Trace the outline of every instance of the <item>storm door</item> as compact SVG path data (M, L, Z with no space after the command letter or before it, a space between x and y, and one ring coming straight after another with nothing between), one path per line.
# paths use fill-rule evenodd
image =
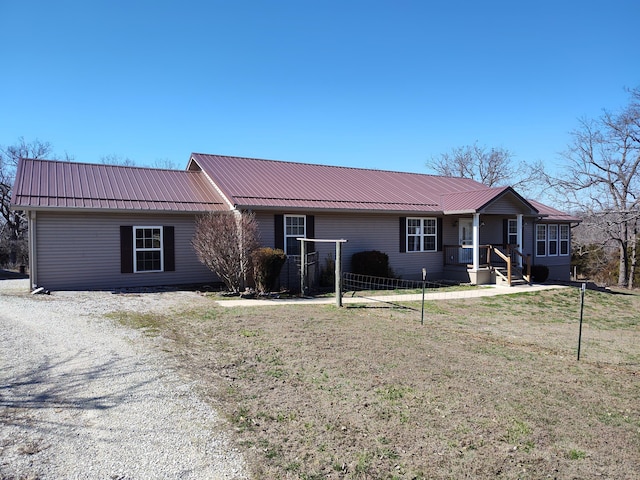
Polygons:
M459 243L460 247L458 253L459 263L466 264L473 264L473 218L459 218Z

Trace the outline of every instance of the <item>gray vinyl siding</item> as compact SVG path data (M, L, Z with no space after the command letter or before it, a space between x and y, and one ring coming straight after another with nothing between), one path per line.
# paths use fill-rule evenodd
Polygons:
M427 269L428 279L436 281L444 278L444 252L414 252L400 253L399 224L400 215L372 214L295 212L299 214L313 214L315 218L315 239L347 239L347 243L343 245L343 271L351 271L351 256L355 253L367 250L378 250L388 255L391 268L396 276L407 279L420 279L422 267ZM521 250L524 255L530 254L533 262L547 265L550 269L550 280L565 280L569 278L570 270L570 256L535 257L535 231L533 219L526 216L523 220L523 245ZM517 212L510 202L505 200L490 214L482 214L480 220L485 223L480 228L480 244L502 245L504 240L504 219L515 219ZM261 233L261 243L266 246L274 247L274 212L258 212L256 215ZM442 223L443 245L459 245L458 217L444 216ZM324 266L327 258L335 258L335 244L316 243L316 249L319 253L320 269ZM415 214L406 216L425 217L431 216Z
M530 261L533 262L534 254L534 239L533 234L534 230L533 223L532 219L525 218L523 226L523 242L522 251L525 256L530 254Z
M495 216L481 215L480 219L481 223L480 230L480 245L502 245L504 241L504 221L505 217L499 216ZM514 216L509 218L516 218Z
M500 215L511 216L515 217L516 214L522 213L522 203L513 196L511 195L506 195L501 198L491 203L487 208L482 211L483 214Z
M255 212L255 218L258 223L259 227L259 241L262 246L275 248L274 215L273 213Z
M94 213L52 213L39 211L36 218L37 270L37 285L53 290L101 289L216 282L216 276L199 262L191 244L194 231L194 215L129 215ZM120 229L121 225L142 226L173 226L175 230L175 271L122 274L120 262Z
M387 254L391 268L396 276L408 279L420 279L422 268L427 268L429 279L441 279L443 270L443 252L416 252L400 253L399 226L400 215L372 214L360 214L316 213L308 212L315 216L315 239L346 239L347 243L342 245L343 259L343 271L351 271L351 258L354 253L370 250L377 250ZM264 246L274 246L274 213L259 212L255 215L260 225L261 241ZM319 254L319 260L321 268L325 265L326 259L335 257L335 244L317 243L316 248ZM431 215L422 215L427 218ZM417 217L421 215L411 215ZM300 212L296 214L305 214Z

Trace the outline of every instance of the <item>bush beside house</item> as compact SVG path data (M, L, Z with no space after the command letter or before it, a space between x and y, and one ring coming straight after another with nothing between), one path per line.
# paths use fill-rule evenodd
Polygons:
M378 277L385 277L389 278L393 277L393 273L389 266L389 260L388 255L376 250L369 251L364 251L353 254L351 261L352 273Z

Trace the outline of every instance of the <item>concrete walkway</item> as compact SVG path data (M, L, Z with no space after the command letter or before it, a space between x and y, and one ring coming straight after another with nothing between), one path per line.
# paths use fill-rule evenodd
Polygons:
M499 286L486 286L473 289L441 292L430 290L425 291L425 301L472 298L509 294L513 294L563 288L568 288L563 285L537 285ZM216 303L223 307L260 306L326 304L335 304L337 299L330 297L317 298L307 297L296 298L278 299L277 298L265 299L260 298L254 299L220 300ZM366 297L358 293L352 297L350 293L343 297L343 305L382 302L390 303L399 302L422 301L422 294L386 295Z

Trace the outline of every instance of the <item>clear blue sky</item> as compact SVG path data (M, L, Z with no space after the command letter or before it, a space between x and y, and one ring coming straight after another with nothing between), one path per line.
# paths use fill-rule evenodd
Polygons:
M99 162L104 155L128 157L142 166L166 159L183 169L192 151L199 152L427 173L425 162L431 157L471 143L509 149L517 160L546 162L551 169L568 144L579 117L597 118L604 108L615 110L629 101L624 88L640 86L639 0L434 1L264 0L156 1L116 0L0 0L0 146L14 144L20 136L51 142L57 155L67 153L82 162Z

